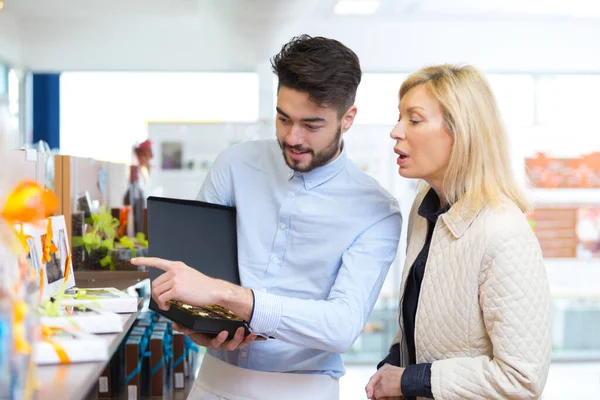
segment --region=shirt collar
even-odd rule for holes
[[[437,194],[434,189],[430,189],[424,198],[418,209],[418,214],[423,217],[434,223],[435,223],[440,215],[446,213],[450,208],[450,204],[440,209],[440,200]]]
[[[305,189],[310,190],[328,181],[338,174],[345,166],[347,161],[347,154],[344,146],[339,156],[333,161],[323,166],[314,169],[305,173],[291,170],[288,176],[290,180],[295,176],[301,177],[304,182]]]

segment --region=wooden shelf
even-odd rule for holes
[[[75,271],[75,278],[76,286],[80,288],[114,287],[120,290],[123,290],[149,278],[149,271],[139,271],[135,270],[129,271],[113,271],[91,270],[81,270],[79,271]]]

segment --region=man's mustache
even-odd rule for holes
[[[305,148],[299,145],[291,146],[285,143],[283,145],[284,148],[288,148],[295,151],[296,152],[311,152],[313,151],[309,148]]]

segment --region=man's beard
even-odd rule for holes
[[[313,149],[307,148],[300,146],[290,146],[286,143],[278,142],[283,151],[283,156],[286,163],[293,170],[300,172],[305,173],[329,163],[338,153],[343,147],[343,143],[340,139],[342,134],[341,130],[341,126],[339,126],[335,136],[331,143],[323,150],[316,154]],[[310,162],[307,166],[300,166],[302,161],[290,160],[286,155],[285,149],[291,149],[297,152],[306,152],[312,155]]]

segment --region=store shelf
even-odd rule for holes
[[[93,389],[109,360],[100,362],[88,363],[65,364],[42,366],[37,366],[37,376],[39,384],[39,390],[36,398],[39,400],[79,400],[86,399],[89,392]],[[123,331],[117,334],[103,334],[98,336],[106,340],[108,344],[109,358],[113,355],[133,324],[137,317],[139,312],[127,314],[120,314],[123,326]]]
[[[76,278],[76,287],[83,288],[114,287],[120,290],[124,290],[146,279],[149,279],[149,271],[121,271],[81,270],[75,272]]]

